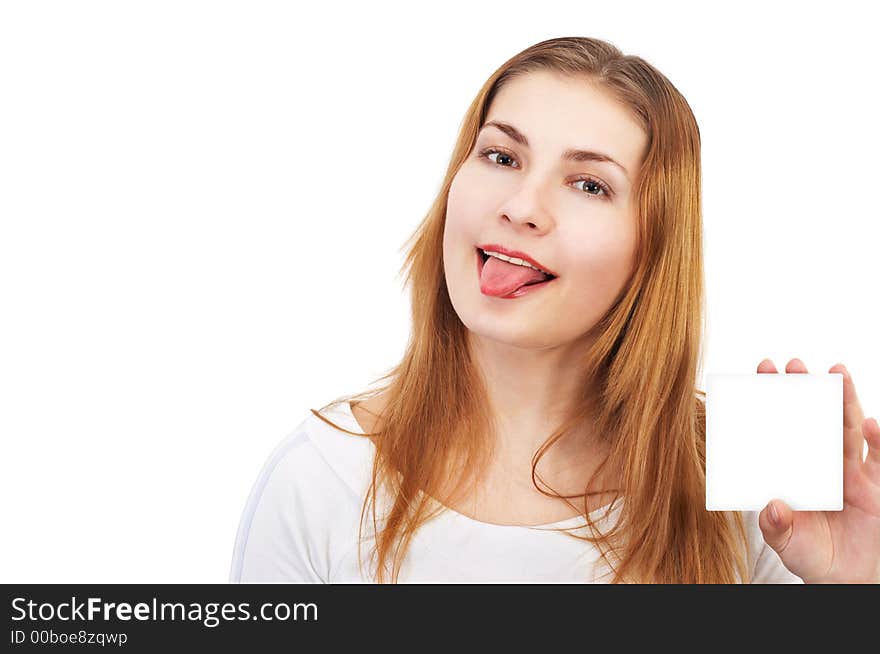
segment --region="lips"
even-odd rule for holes
[[[497,252],[506,256],[513,258],[518,258],[544,271],[554,277],[558,277],[558,274],[526,253],[520,251],[508,249],[498,244],[493,244],[480,244],[476,247],[481,250]]]
[[[507,299],[516,298],[526,294],[534,292],[552,283],[558,277],[551,277],[539,282],[530,282],[520,286],[511,292],[505,295],[499,294],[498,290],[489,290],[489,287],[484,287],[480,281],[482,280],[485,261],[489,259],[489,255],[484,255],[480,248],[475,248],[477,271],[477,279],[482,291],[484,295]]]

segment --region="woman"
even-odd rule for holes
[[[643,60],[595,38],[556,38],[537,44],[510,59],[484,84],[465,117],[440,194],[416,233],[405,262],[412,296],[413,331],[402,361],[385,376],[382,389],[342,398],[309,415],[272,454],[253,490],[239,529],[232,570],[232,581],[380,582],[583,581],[686,583],[880,581],[880,433],[876,421],[865,421],[850,377],[839,363],[829,372],[843,372],[846,441],[845,506],[843,512],[793,512],[777,499],[778,523],[768,507],[761,512],[710,512],[705,509],[705,394],[695,389],[702,327],[703,297],[699,130],[687,102],[663,75]],[[869,460],[862,462],[863,439],[870,441]],[[757,371],[775,373],[772,362],[764,361]],[[785,371],[807,372],[796,359]],[[368,545],[373,555],[367,566],[361,552]]]

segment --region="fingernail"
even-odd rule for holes
[[[772,523],[777,526],[779,525],[779,515],[777,511],[775,503],[771,502],[769,505],[769,516]]]

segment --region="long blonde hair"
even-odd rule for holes
[[[312,414],[352,435],[320,414],[330,406],[383,393],[385,404],[369,437],[375,445],[372,480],[361,511],[361,535],[368,507],[372,507],[377,582],[385,583],[391,561],[390,581],[395,583],[414,532],[445,507],[429,512],[433,498],[459,494],[478,479],[491,457],[490,437],[493,427],[486,391],[467,347],[466,329],[451,305],[444,275],[442,247],[448,192],[456,172],[470,154],[491,103],[500,88],[515,77],[535,71],[557,72],[600,88],[630,110],[649,138],[633,190],[638,224],[637,260],[631,277],[607,312],[594,327],[592,345],[582,353],[583,378],[589,381],[574,413],[548,437],[533,459],[533,484],[537,461],[546,449],[588,416],[609,447],[608,454],[586,487],[581,509],[593,536],[576,536],[595,545],[615,575],[610,583],[729,583],[749,581],[745,558],[747,537],[740,512],[710,512],[705,509],[705,392],[696,389],[703,325],[704,289],[702,256],[700,134],[688,102],[665,76],[640,57],[624,54],[613,45],[595,38],[567,37],[541,41],[507,60],[484,84],[466,112],[441,189],[426,216],[411,237],[402,268],[411,293],[412,329],[402,360],[376,382],[386,382],[377,389],[338,398]],[[627,498],[611,530],[600,532],[587,509],[587,497],[608,490],[588,490],[605,465],[616,472]],[[379,488],[387,490],[389,508],[380,530],[376,512]],[[596,397],[589,397],[586,388],[600,389]]]

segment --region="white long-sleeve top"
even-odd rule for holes
[[[360,513],[369,485],[375,446],[368,438],[346,434],[323,422],[311,413],[275,448],[261,470],[248,499],[238,528],[230,576],[230,582],[375,583],[359,571],[357,547]],[[602,583],[611,580],[611,572],[594,545],[548,528],[573,528],[572,533],[591,535],[582,516],[540,526],[498,525],[475,520],[447,507],[439,516],[422,525],[413,537],[398,578],[398,583]],[[803,583],[802,579],[786,569],[776,552],[765,543],[758,524],[758,511],[743,511],[749,539],[749,560],[753,583]],[[328,419],[357,434],[364,434],[347,401],[323,413]],[[361,554],[367,563],[373,547],[372,516],[367,517]],[[602,519],[607,506],[590,513],[593,520],[615,520],[624,499],[620,497],[609,515]]]

